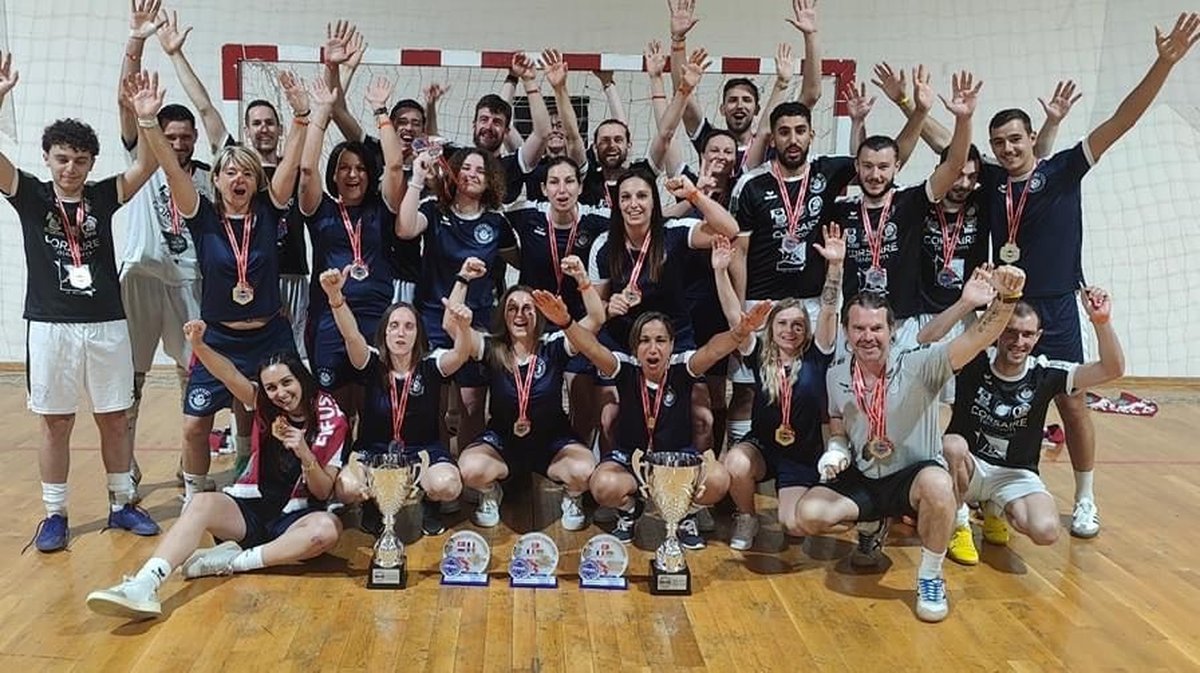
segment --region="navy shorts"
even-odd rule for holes
[[[780,447],[773,439],[769,441],[760,439],[751,432],[740,440],[754,446],[763,458],[766,465],[766,473],[762,481],[775,479],[777,491],[791,487],[811,487],[820,483],[820,476],[816,466],[816,461],[808,460],[804,452],[794,446],[786,448]]]
[[[207,325],[203,341],[218,353],[231,361],[238,371],[248,378],[256,379],[261,363],[270,356],[285,351],[296,353],[296,345],[290,324],[283,316],[276,315],[263,327],[246,330],[234,330],[217,323]],[[183,408],[185,416],[206,417],[231,406],[232,396],[225,385],[211,374],[199,359],[193,356]]]
[[[1083,345],[1080,323],[1078,300],[1075,292],[1053,297],[1025,297],[1024,301],[1033,306],[1040,318],[1043,333],[1033,351],[1034,355],[1043,355],[1049,359],[1069,362],[1080,363],[1084,362]]]
[[[882,478],[870,478],[865,476],[852,465],[841,473],[838,478],[821,486],[832,490],[854,501],[859,509],[858,521],[875,521],[885,517],[909,516],[914,518],[918,515],[911,503],[910,494],[912,485],[919,472],[928,467],[934,467],[945,470],[944,466],[933,460],[926,460],[914,464],[900,471]]]
[[[240,498],[228,496],[234,500],[240,511],[244,521],[246,532],[244,537],[236,542],[244,549],[248,549],[271,542],[281,536],[300,519],[312,513],[328,511],[323,507],[310,507],[284,514],[278,507],[274,507],[258,498]]]
[[[510,477],[519,473],[534,472],[546,477],[550,465],[559,452],[570,443],[584,445],[574,434],[564,416],[544,424],[542,429],[538,430],[538,423],[534,422],[530,434],[522,438],[517,437],[513,434],[511,425],[504,427],[495,420],[489,421],[489,427],[471,443],[485,443],[492,446],[503,458],[510,470]]]
[[[327,392],[332,392],[350,384],[365,384],[364,372],[354,368],[348,359],[344,339],[329,312],[319,318],[310,315],[307,325],[306,346],[310,366],[320,388]],[[360,331],[368,340],[372,340],[380,318],[376,316],[364,316],[356,314],[356,320]]]

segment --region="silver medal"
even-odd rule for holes
[[[67,278],[68,282],[72,287],[80,290],[89,288],[92,284],[92,276],[89,267],[85,264],[80,265],[67,265]]]
[[[885,292],[887,287],[887,273],[886,269],[879,267],[871,267],[865,273],[864,282],[865,280],[865,286],[868,291],[879,292]]]
[[[369,277],[369,268],[364,264],[356,263],[351,266],[349,274],[355,281],[362,281]]]
[[[960,279],[957,273],[953,270],[949,268],[943,268],[938,273],[936,277],[936,281],[940,287],[954,289],[959,285]]]

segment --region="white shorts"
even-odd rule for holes
[[[976,314],[972,312],[951,327],[947,334],[935,343],[940,344],[947,343],[961,334],[976,321]],[[939,397],[941,402],[948,405],[953,405],[955,398],[955,377],[951,377],[941,391]],[[922,314],[917,317],[917,328],[918,332],[936,318],[937,314]]]
[[[309,300],[309,281],[308,276],[300,274],[281,274],[279,280],[283,316],[290,321],[297,351],[301,359],[306,359],[305,338]]]
[[[80,394],[86,392],[95,413],[110,413],[128,410],[133,404],[134,375],[128,328],[125,319],[95,323],[52,323],[29,321],[27,325],[27,364],[28,392],[27,405],[30,411],[43,415],[63,415],[78,413]]]
[[[744,364],[737,350],[730,357],[728,377],[731,382],[737,384],[754,384],[754,377],[752,371]],[[821,305],[819,296],[800,299],[808,315],[810,326],[815,327]],[[743,311],[748,311],[762,300],[746,300],[743,307]],[[837,342],[841,342],[840,333]],[[704,344],[696,344],[701,347]]]
[[[122,301],[126,312],[135,373],[146,373],[150,371],[158,344],[161,339],[164,351],[181,368],[189,368],[192,353],[190,344],[183,334],[183,323],[200,317],[201,285],[199,280],[180,286],[167,284],[152,276],[133,273],[124,275],[121,280]]]
[[[974,465],[974,471],[964,499],[968,502],[981,502],[990,501],[1003,511],[1008,504],[1020,498],[1037,493],[1049,493],[1040,476],[1031,470],[999,466],[990,463],[971,454]]]
[[[404,302],[409,304],[413,303],[415,295],[415,283],[401,280],[394,280],[394,292],[392,300],[393,303]]]

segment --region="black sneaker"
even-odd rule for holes
[[[678,524],[677,531],[677,536],[681,545],[686,549],[693,550],[702,549],[706,547],[706,542],[702,535],[700,534],[695,514],[687,516]]]
[[[617,514],[614,527],[611,534],[623,543],[628,544],[633,541],[636,523],[643,513],[644,509],[644,504],[641,499],[634,497],[634,510],[628,511],[619,508],[615,510]]]
[[[436,536],[446,532],[446,527],[440,517],[441,503],[423,499],[421,503],[422,513],[422,522],[421,520],[422,531],[425,536]]]
[[[858,542],[850,557],[850,562],[853,567],[860,568],[870,568],[878,566],[883,560],[883,548],[891,523],[890,518],[885,518],[877,522],[865,522],[858,528]],[[873,528],[870,524],[875,524]]]

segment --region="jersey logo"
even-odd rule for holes
[[[784,226],[788,224],[786,213],[783,208],[775,208],[770,211],[769,215],[774,221],[775,225]]]
[[[812,196],[808,202],[808,211],[811,216],[815,216],[820,213],[823,202],[822,198],[818,196]]]
[[[328,388],[334,383],[334,371],[329,368],[322,367],[317,369],[317,376],[319,384],[323,387]]]
[[[818,173],[813,175],[810,181],[809,187],[811,194],[820,194],[825,191],[827,184],[826,177],[822,174]]]
[[[489,223],[480,223],[475,226],[473,233],[474,240],[480,245],[484,245],[488,244],[495,239],[496,235],[494,228]]]
[[[423,380],[419,373],[414,373],[410,387],[410,394],[418,396],[424,392]]]
[[[197,388],[188,393],[188,403],[194,409],[200,411],[205,410],[212,403],[212,393],[208,390],[204,388]]]
[[[667,387],[663,401],[664,406],[668,407],[672,407],[674,404],[676,399],[676,395],[671,387]]]
[[[588,245],[590,238],[588,233],[582,231],[577,234],[576,242],[576,246],[581,247],[585,247]]]
[[[1026,388],[1022,387],[1017,393],[1017,398],[1023,402],[1028,402],[1033,399],[1036,391],[1032,388]]]
[[[1046,183],[1045,176],[1039,172],[1035,172],[1030,179],[1029,188],[1030,192],[1036,193],[1042,190]]]
[[[535,365],[534,378],[536,379],[540,379],[544,377],[546,373],[546,362],[544,358],[538,358]]]

